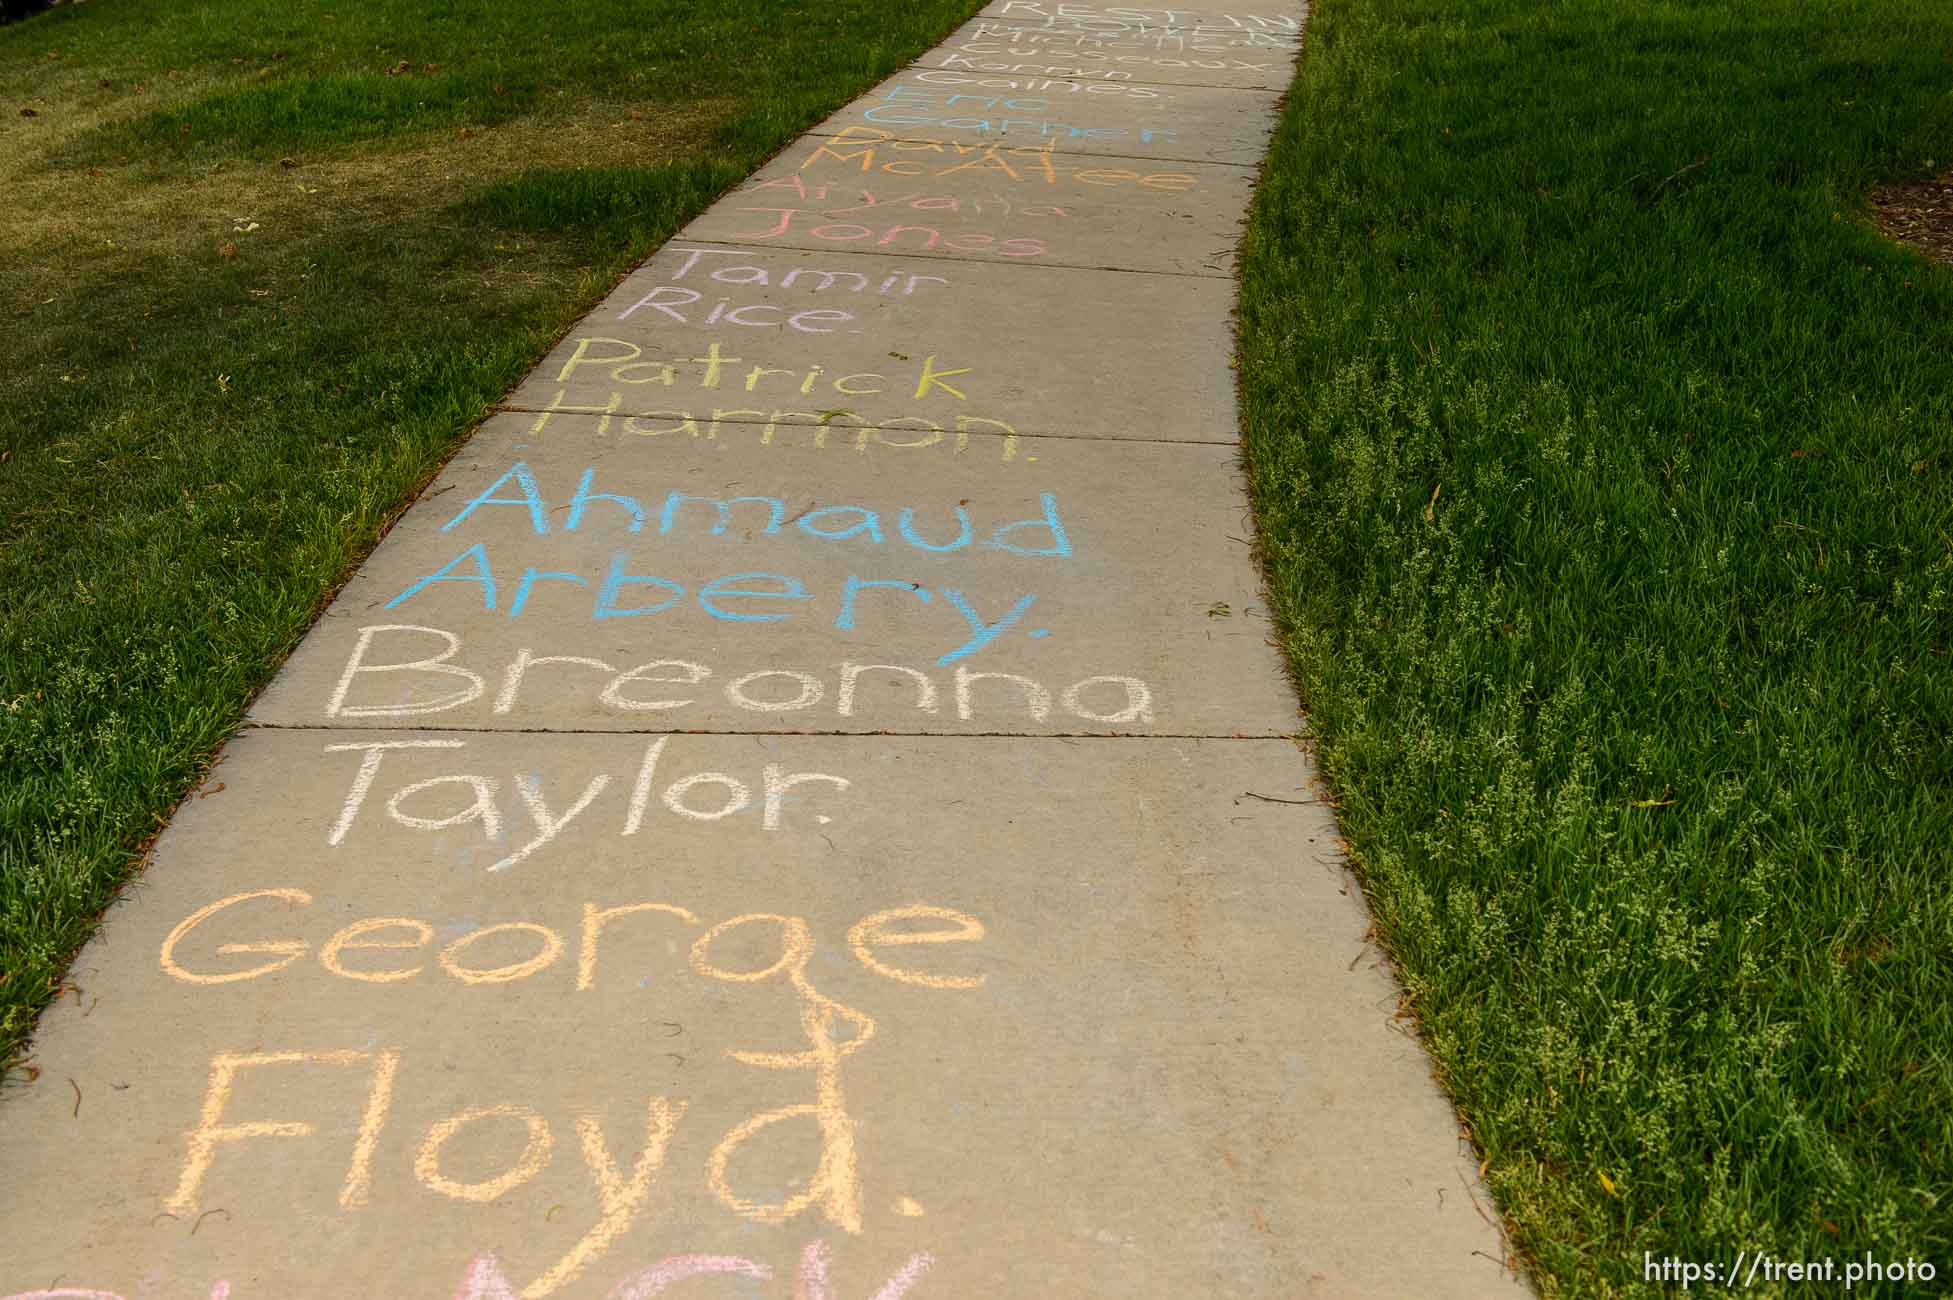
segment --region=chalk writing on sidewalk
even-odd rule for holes
[[[1249,61],[1234,57],[1203,57],[1187,59],[1155,55],[1103,53],[1097,41],[1070,54],[1078,62],[1071,65],[1036,64],[981,61],[1002,58],[1050,57],[1050,51],[1038,49],[1038,38],[1004,29],[993,39],[973,39],[953,47],[962,53],[945,56],[936,67],[977,72],[1054,77],[1101,77],[1108,80],[1133,78],[1133,71],[1105,66],[1111,64],[1131,65],[1164,69],[1262,73],[1272,77],[1279,74],[1273,60]],[[1216,44],[1216,53],[1226,47]]]
[[[1150,147],[1171,143],[1178,137],[1174,129],[1158,126],[1084,126],[1048,116],[1051,100],[1035,97],[1014,97],[938,91],[931,85],[916,87],[897,82],[882,93],[878,102],[860,112],[864,121],[879,127],[927,127],[959,132],[972,131],[1037,138],[1073,144],[1082,142],[1119,143],[1129,146]],[[1156,89],[1100,86],[1092,89],[1121,91],[1133,99],[1164,100]]]
[[[618,714],[677,711],[702,702],[699,688],[710,679],[726,682],[713,693],[744,713],[797,713],[828,704],[841,719],[865,715],[859,692],[863,681],[898,685],[905,710],[938,717],[947,702],[955,718],[1005,725],[1026,720],[1042,723],[1059,712],[1082,721],[1105,724],[1154,723],[1155,699],[1152,687],[1139,677],[1115,674],[1088,675],[1056,691],[1023,674],[973,671],[958,663],[945,693],[936,674],[907,665],[846,661],[833,667],[834,689],[829,690],[829,675],[791,668],[767,668],[728,676],[699,661],[663,658],[623,667],[588,656],[538,654],[532,647],[520,647],[499,674],[500,688],[490,697],[488,676],[458,659],[464,649],[462,636],[444,629],[414,624],[363,625],[323,709],[328,720],[393,719],[450,713],[489,697],[493,715],[508,715],[526,691],[530,669],[551,666],[552,704],[561,708],[565,686],[583,697],[594,691],[597,706]],[[423,688],[413,700],[367,698],[362,683],[376,676],[395,683],[410,674]],[[761,682],[786,684],[778,699],[760,696]],[[395,659],[397,653],[420,654],[419,658]]]
[[[696,357],[646,358],[644,349],[626,340],[600,336],[577,337],[572,352],[555,371],[556,392],[530,423],[530,435],[548,432],[556,415],[593,415],[596,436],[656,437],[678,436],[715,442],[722,431],[766,447],[779,443],[826,448],[831,430],[838,442],[865,454],[871,447],[907,450],[947,445],[959,457],[969,450],[974,436],[997,435],[996,457],[1003,465],[1017,461],[1019,438],[1012,424],[942,405],[966,400],[973,367],[941,366],[935,354],[926,355],[918,369],[907,354],[891,353],[885,358],[905,365],[828,374],[823,364],[787,367],[746,363],[715,339]],[[759,393],[768,406],[710,406],[665,406],[672,388],[725,392],[731,401],[747,401],[735,393]],[[928,414],[905,413],[869,419],[850,408],[871,397],[927,405]],[[602,401],[571,400],[569,385],[594,382],[609,389]]]
[[[1098,189],[1134,188],[1173,195],[1197,189],[1200,178],[1184,171],[1142,171],[1083,157],[1058,155],[1051,140],[1037,146],[948,140],[868,126],[850,125],[831,136],[810,138],[810,147],[794,176],[752,183],[741,194],[770,189],[795,189],[798,197],[813,203],[828,201],[831,187],[821,184],[809,189],[799,175],[816,169],[852,166],[858,173],[882,172],[901,177],[945,178],[971,172],[987,179],[1056,186],[1062,183],[1087,187],[1079,197]],[[980,213],[982,203],[996,204],[998,199],[964,200],[964,206]]]
[[[771,1282],[775,1277],[774,1267],[747,1257],[690,1253],[669,1255],[649,1267],[623,1276],[607,1294],[611,1300],[650,1300],[685,1279],[717,1275]],[[518,1291],[495,1252],[485,1250],[467,1263],[452,1293],[428,1294],[424,1300],[538,1300],[558,1289],[545,1276]],[[833,1251],[825,1241],[816,1239],[803,1248],[793,1280],[792,1300],[839,1300],[831,1280]],[[902,1300],[937,1261],[929,1252],[916,1252],[871,1294],[868,1300]],[[126,1300],[119,1292],[75,1287],[59,1287],[13,1294],[0,1300]],[[211,1284],[207,1300],[255,1300],[223,1280]]]
[[[135,970],[168,1050],[128,1098],[144,1143],[141,1183],[39,1250],[25,1300],[276,1300],[292,1288],[417,1300],[921,1299],[995,1285],[1068,1294],[1195,1293],[1183,1280],[1250,1240],[1235,1221],[1266,1175],[1216,1175],[1162,1113],[1133,1122],[1125,1080],[1205,1120],[1208,1070],[1257,1106],[1300,1072],[1236,1023],[1226,1061],[1191,1067],[1126,1032],[1107,995],[1189,1025],[1246,960],[1194,985],[1151,968],[1155,891],[1172,879],[1174,933],[1233,924],[1198,869],[1159,869],[1211,825],[1201,737],[1253,713],[1209,702],[1259,637],[1210,613],[1243,579],[1242,555],[1183,541],[1167,520],[1234,524],[1224,341],[1208,335],[1249,174],[1247,128],[1275,97],[1168,84],[1266,78],[1298,42],[1294,19],[1008,0],[730,192],[576,327],[366,565],[256,716],[277,780],[232,783],[241,822],[186,827],[191,869],[157,891],[118,959]],[[1190,1190],[1100,1216],[1095,1193],[1159,1174]],[[93,1073],[76,1070],[75,1118],[104,1124]],[[1075,736],[1159,735],[1164,712],[1175,735],[1148,745],[1075,743]],[[94,1021],[146,1050],[113,997]]]
[[[806,1048],[782,1052],[730,1046],[725,1055],[755,1069],[806,1074],[811,1099],[757,1110],[720,1136],[706,1161],[705,1184],[724,1209],[754,1223],[779,1224],[811,1212],[852,1235],[865,1227],[857,1127],[846,1102],[842,1062],[871,1043],[878,1028],[872,1016],[822,993],[807,972],[816,941],[804,917],[746,912],[705,928],[689,947],[689,969],[705,980],[726,984],[785,986],[794,1000]],[[243,1144],[275,1139],[325,1142],[328,1129],[312,1117],[234,1118],[233,1095],[241,1076],[258,1071],[327,1070],[345,1073],[359,1096],[359,1119],[332,1197],[342,1212],[369,1206],[383,1137],[400,1104],[403,1049],[402,1048],[222,1052],[210,1060],[201,1111],[184,1136],[185,1154],[166,1212],[179,1218],[198,1214],[224,1154]],[[428,1192],[455,1201],[489,1205],[540,1175],[555,1160],[559,1130],[542,1111],[518,1101],[501,1100],[462,1108],[429,1123],[413,1146],[413,1177]],[[579,1110],[570,1123],[595,1190],[596,1222],[559,1260],[522,1291],[526,1300],[548,1295],[581,1274],[637,1223],[689,1102],[654,1093],[642,1101],[644,1133],[624,1174],[597,1110]],[[306,940],[284,937],[211,942],[214,937],[263,924],[267,903],[303,911],[316,903],[312,892],[288,885],[239,892],[198,909],[169,932],[157,962],[171,980],[206,987],[254,981],[286,970],[313,951]],[[896,984],[940,991],[979,989],[986,977],[954,961],[931,965],[916,948],[982,943],[987,931],[978,918],[952,908],[916,903],[873,911],[848,928],[845,946],[862,968]],[[496,987],[530,980],[560,964],[569,948],[561,930],[534,921],[506,921],[470,929],[434,955],[445,975],[462,985]],[[386,987],[410,986],[429,966],[412,955],[431,944],[435,929],[425,918],[363,917],[338,929],[316,949],[316,962],[333,978]],[[601,946],[623,942],[617,931],[704,926],[698,914],[680,904],[647,900],[607,906],[583,904],[569,997],[596,987]],[[734,1167],[741,1150],[794,1120],[814,1124],[820,1149],[811,1174],[771,1190],[746,1187]],[[483,1124],[521,1132],[520,1153],[499,1171],[464,1180],[450,1173],[443,1153]],[[534,951],[494,966],[473,964],[470,948],[511,935],[521,935]],[[753,960],[755,940],[734,938],[757,930],[768,937]],[[922,1210],[909,1201],[896,1211],[910,1218]]]
[[[667,250],[683,255],[676,266],[660,267],[666,283],[658,284],[612,317],[621,323],[643,311],[648,319],[663,317],[679,324],[736,325],[751,328],[777,328],[815,334],[832,333],[858,320],[853,312],[837,308],[791,310],[778,304],[748,301],[735,304],[731,293],[707,301],[718,285],[769,287],[815,293],[868,295],[872,281],[861,271],[796,265],[770,269],[753,263],[744,250],[682,248]],[[871,296],[907,298],[925,286],[949,286],[949,278],[898,270],[881,276]],[[699,289],[675,282],[689,279],[695,284],[708,280],[713,284]],[[709,261],[742,256],[745,262]]]
[[[1300,39],[1301,19],[1292,15],[1240,15],[1174,8],[1106,7],[1062,2],[1046,3],[1041,0],[1006,0],[979,20],[980,24],[1074,32],[1083,35],[1131,37],[1175,33],[1191,37],[1261,37],[1289,40]]]

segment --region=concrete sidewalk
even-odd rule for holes
[[[1506,1269],[1495,1216],[1398,1004],[1296,734],[1302,726],[1264,618],[1238,467],[1229,320],[1235,240],[1300,40],[1300,8],[1267,0],[1223,13],[1000,1],[931,54],[811,132],[677,236],[580,324],[460,453],[314,628],[74,968],[80,994],[48,1011],[35,1045],[40,1075],[0,1103],[0,1297],[218,1300],[731,1297],[1480,1297],[1529,1294]]]

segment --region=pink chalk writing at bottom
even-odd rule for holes
[[[816,1240],[806,1245],[802,1254],[794,1300],[835,1300],[827,1278],[832,1252],[824,1241]],[[913,1285],[934,1263],[932,1255],[918,1252],[875,1293],[871,1300],[902,1300]]]
[[[770,1267],[739,1257],[699,1255],[672,1256],[612,1292],[612,1300],[647,1300],[660,1294],[674,1281],[707,1274],[734,1274],[768,1280],[773,1275]]]
[[[742,1257],[699,1254],[672,1255],[632,1277],[622,1280],[609,1294],[608,1300],[653,1300],[676,1282],[707,1275],[734,1275],[769,1281],[775,1276],[771,1266]],[[453,1300],[522,1300],[522,1292],[512,1285],[493,1251],[484,1251],[470,1260],[453,1294]],[[833,1252],[824,1240],[814,1240],[802,1250],[792,1300],[838,1300],[829,1278]],[[935,1262],[930,1253],[917,1252],[866,1300],[902,1300]],[[56,1288],[14,1293],[0,1300],[126,1300],[120,1293],[90,1288]],[[232,1300],[229,1280],[213,1283],[207,1300]]]

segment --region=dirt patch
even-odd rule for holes
[[[497,126],[269,162],[232,158],[198,166],[169,158],[105,168],[54,168],[44,161],[63,136],[105,118],[107,112],[71,113],[61,124],[22,119],[39,133],[0,120],[0,250],[0,319],[22,319],[82,293],[93,280],[153,276],[160,267],[200,258],[244,256],[263,270],[253,294],[277,294],[302,270],[294,250],[308,241],[345,239],[350,233],[404,221],[441,223],[444,206],[484,187],[535,168],[655,165],[699,154],[734,106],[730,100],[707,100],[661,110],[598,103],[550,120],[522,118]],[[573,272],[530,241],[480,274],[476,289],[495,294]],[[0,394],[32,380],[16,365],[13,375],[0,378]]]
[[[1877,186],[1870,196],[1873,224],[1887,237],[1914,247],[1931,259],[1945,265],[1953,266],[1953,172],[1937,179]]]
[[[49,168],[43,159],[64,137],[108,118],[115,110],[73,113],[39,131],[0,131],[0,245],[24,251],[40,246],[97,247],[197,238],[222,242],[230,229],[295,207],[312,209],[304,224],[380,211],[427,210],[481,186],[538,167],[654,165],[699,151],[734,106],[730,100],[709,100],[662,111],[599,103],[575,117],[520,119],[498,126],[268,163],[229,158],[193,168],[167,159],[155,163],[81,170]]]

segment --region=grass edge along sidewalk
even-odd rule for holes
[[[1953,273],[1880,240],[1860,219],[1874,181],[1931,174],[1953,156],[1953,106],[1942,77],[1953,11],[1921,0],[1884,0],[1849,11],[1778,0],[1735,6],[1439,0],[1321,0],[1251,222],[1239,323],[1244,436],[1272,600],[1350,848],[1427,1045],[1481,1152],[1519,1250],[1548,1296],[1668,1295],[1650,1260],[1773,1259],[1922,1262],[1953,1275],[1953,300]],[[1916,1277],[1852,1294],[1919,1295]]]
[[[980,0],[839,0],[815,10],[769,4],[681,5],[647,25],[626,0],[582,4],[543,23],[509,0],[406,0],[384,6],[304,6],[272,11],[230,0],[157,10],[134,1],[68,7],[0,29],[0,167],[14,193],[0,214],[0,320],[8,321],[10,365],[0,380],[0,1065],[35,1068],[20,1056],[40,1006],[87,981],[67,966],[155,834],[320,609],[480,418],[625,271],[800,131],[934,44],[980,7]],[[198,797],[223,797],[220,767]]]

